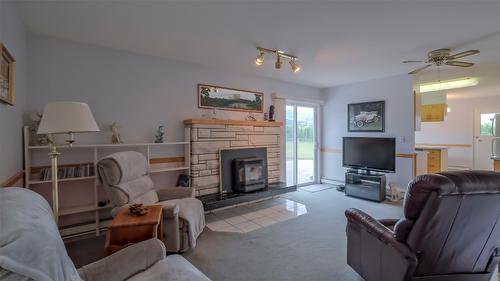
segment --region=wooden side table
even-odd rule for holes
[[[152,205],[150,206],[145,206],[149,212],[143,216],[135,216],[130,214],[128,208],[124,208],[118,212],[108,227],[108,230],[106,235],[105,248],[106,255],[109,255],[126,247],[131,245],[148,239],[155,238],[162,240],[163,234],[162,206],[158,205]]]

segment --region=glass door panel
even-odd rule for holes
[[[311,183],[315,181],[315,113],[315,107],[296,106],[297,115],[296,121],[297,145],[297,185],[308,183]]]
[[[316,119],[316,107],[292,103],[288,103],[286,107],[286,174],[287,172],[286,180],[287,186],[294,185],[305,185],[316,181]]]
[[[286,182],[287,186],[291,186],[296,184],[295,180],[296,176],[295,169],[295,113],[295,107],[291,105],[287,105],[286,108],[286,168]]]

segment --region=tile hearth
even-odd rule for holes
[[[230,208],[218,211],[209,212],[206,216],[207,227],[213,231],[225,232],[246,233],[303,215],[307,213],[307,207],[303,204],[285,198],[280,197],[271,199]]]

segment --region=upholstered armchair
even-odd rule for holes
[[[399,220],[378,220],[357,209],[348,209],[345,214],[348,220],[347,229],[347,263],[367,281],[407,281],[489,281],[500,259],[500,173],[485,171],[463,171],[419,176],[410,183],[404,199],[404,218]]]
[[[210,281],[207,277],[180,255],[171,255],[167,256],[164,244],[159,239],[150,239],[127,247],[111,255],[87,265],[77,270],[68,255],[54,220],[52,211],[47,201],[37,193],[25,188],[9,187],[0,189],[0,226],[2,226],[0,233],[0,280],[24,281],[43,280],[66,281],[140,281],[144,280],[201,281]]]
[[[195,247],[197,237],[203,230],[205,226],[204,210],[201,201],[194,197],[194,189],[186,187],[172,187],[155,189],[153,182],[147,174],[148,163],[143,154],[133,151],[126,151],[112,154],[102,159],[98,162],[98,169],[99,177],[106,190],[109,198],[113,206],[111,213],[114,217],[119,209],[135,203],[141,203],[145,205],[163,205],[164,229],[164,241],[168,252],[182,252]]]

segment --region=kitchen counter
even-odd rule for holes
[[[426,173],[436,173],[448,170],[448,151],[449,147],[445,146],[434,146],[416,145],[415,148],[416,151],[423,151],[427,153],[427,169]]]

